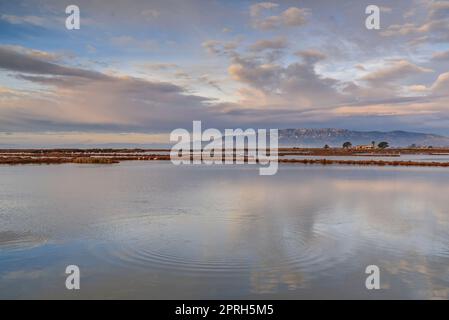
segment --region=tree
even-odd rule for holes
[[[324,147],[324,149],[329,149],[330,148],[328,144],[327,143]]]
[[[384,142],[380,142],[378,145],[379,148],[384,149],[389,147],[389,146],[388,142],[382,141]]]
[[[343,143],[343,148],[347,149],[352,147],[352,143],[348,141],[348,142]]]

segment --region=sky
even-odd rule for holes
[[[449,135],[449,1],[414,0],[410,1],[350,0],[275,1],[161,0],[92,0],[44,0],[12,1],[0,0],[0,146],[97,145],[112,143],[131,144],[165,143],[171,130],[181,128],[192,129],[192,120],[201,120],[204,128],[344,128],[354,130],[404,130]],[[67,5],[77,5],[80,10],[80,30],[68,30],[65,25]],[[380,8],[380,29],[366,29],[366,6],[375,4]]]

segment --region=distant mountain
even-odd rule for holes
[[[370,144],[373,140],[377,143],[384,141],[388,142],[390,146],[399,147],[403,147],[415,144],[418,146],[432,146],[437,147],[442,146],[449,147],[449,137],[433,134],[402,131],[392,131],[388,132],[374,131],[355,131],[343,129],[328,128],[318,129],[312,129],[301,128],[297,129],[283,129],[279,130],[279,144],[285,146],[321,147],[327,144],[330,146],[341,146],[344,142],[349,141],[354,145]]]

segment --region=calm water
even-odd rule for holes
[[[449,170],[442,168],[396,168],[282,165],[276,176],[259,176],[256,166],[194,166],[174,167],[170,162],[127,162],[116,165],[0,166],[0,298],[243,298],[449,298]],[[81,291],[65,290],[65,266],[75,264],[81,268]],[[381,271],[381,291],[365,290],[365,266],[377,264]]]

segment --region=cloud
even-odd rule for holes
[[[35,74],[41,74],[65,76],[78,77],[95,80],[108,78],[105,75],[95,71],[88,70],[63,66],[47,61],[49,56],[53,56],[51,54],[47,54],[40,52],[36,53],[33,49],[26,52],[21,52],[9,46],[0,46],[0,69],[4,69],[14,71]]]
[[[179,127],[185,127],[191,125],[191,121],[196,119],[205,120],[210,116],[204,105],[208,99],[189,94],[179,87],[170,84],[149,82],[133,78],[110,81],[96,81],[83,84],[72,84],[68,81],[51,84],[55,88],[44,96],[31,96],[21,99],[21,103],[17,106],[17,101],[11,99],[0,102],[0,124],[2,130],[15,131],[69,131],[122,132],[167,132]],[[28,79],[37,83],[40,79]]]
[[[285,67],[278,64],[269,64],[238,56],[231,58],[230,74],[239,82],[249,86],[241,89],[242,99],[241,103],[225,104],[203,97],[191,94],[182,87],[167,82],[154,82],[128,76],[116,76],[39,60],[30,55],[1,48],[0,52],[8,51],[9,56],[0,56],[0,65],[19,79],[48,87],[46,91],[21,97],[19,105],[15,98],[0,99],[0,125],[3,131],[18,132],[71,131],[84,132],[166,132],[179,127],[191,127],[191,120],[202,120],[206,125],[221,128],[253,126],[270,126],[274,124],[290,124],[294,121],[310,119],[318,117],[317,113],[302,113],[306,108],[326,103],[334,102],[340,98],[333,87],[336,81],[316,74],[313,64],[304,63],[293,63]],[[219,90],[218,82],[206,74],[197,79]],[[22,62],[19,68],[12,58],[13,54]],[[251,107],[251,103],[260,108],[250,112],[244,111]],[[294,115],[286,110],[294,110],[299,113]]]
[[[281,68],[277,65],[271,64],[260,64],[246,60],[241,59],[238,63],[233,63],[228,67],[228,71],[231,76],[234,80],[242,82],[263,90],[266,91],[272,91],[276,90],[278,79],[279,81],[279,73],[281,72]]]
[[[169,70],[178,69],[179,67],[177,64],[173,63],[144,63],[139,66],[142,66],[144,68],[152,70],[159,70],[157,71],[164,70]]]
[[[206,49],[209,53],[213,54],[217,54],[221,53],[221,46],[222,42],[221,41],[213,40],[208,40],[202,43],[202,47]]]
[[[423,73],[433,72],[433,70],[426,68],[420,67],[404,59],[394,60],[388,62],[387,66],[374,71],[367,74],[360,79],[362,80],[377,84],[382,83],[387,83],[405,78],[406,77],[412,75]]]
[[[431,87],[431,90],[435,93],[439,93],[443,94],[448,95],[449,89],[449,72],[445,72],[445,73],[440,74],[437,79],[433,84]]]
[[[389,26],[386,31],[381,32],[382,35],[387,36],[409,35],[422,34],[440,31],[447,30],[448,26],[447,21],[443,20],[437,20],[433,21],[429,21],[421,25],[419,25],[412,23],[407,23],[401,25],[397,24]]]
[[[229,41],[211,40],[207,40],[202,43],[202,47],[206,49],[210,54],[221,55],[226,55],[233,54],[234,50],[239,46],[240,41]]]
[[[21,95],[21,92],[7,87],[5,86],[0,86],[0,100],[6,98],[13,97],[17,97]]]
[[[303,63],[295,62],[285,65],[278,62],[267,62],[260,59],[238,56],[233,58],[231,64],[228,68],[228,72],[233,79],[249,86],[251,88],[244,90],[240,90],[240,94],[243,95],[242,99],[247,104],[255,106],[267,105],[290,109],[299,109],[310,108],[314,106],[327,106],[331,103],[337,103],[345,100],[344,95],[338,92],[336,88],[339,82],[335,79],[318,74],[315,69],[315,65],[319,60],[325,57],[317,51],[309,50],[305,50],[300,53],[303,58]]]
[[[304,25],[306,22],[306,17],[310,14],[310,10],[302,8],[294,7],[290,7],[278,15],[266,15],[265,12],[270,9],[276,8],[280,5],[274,3],[268,2],[264,2],[250,6],[250,14],[252,21],[252,26],[255,28],[265,30],[274,29],[282,27],[295,27]]]
[[[407,90],[413,93],[428,93],[428,88],[426,86],[422,85],[409,85],[411,86],[407,86],[406,89]]]
[[[437,52],[433,53],[432,58],[432,60],[441,61],[449,61],[449,50],[447,51],[441,52]]]
[[[191,76],[187,73],[183,71],[178,71],[174,73],[174,76],[178,78],[181,78],[189,80],[191,79]]]
[[[167,145],[169,142],[169,134],[163,134],[138,133],[116,132],[109,132],[105,133],[93,132],[80,132],[74,131],[68,132],[61,131],[57,132],[20,132],[8,133],[7,137],[2,140],[9,143],[7,144],[12,147],[18,147],[33,148],[41,146],[56,148],[72,147],[76,148],[81,147],[114,147],[116,148],[125,146],[148,147],[154,147],[154,144],[161,145]],[[6,145],[0,142],[0,145],[4,146]],[[0,131],[0,139],[2,134]]]
[[[223,90],[219,84],[218,81],[212,79],[211,80],[209,75],[205,74],[206,75],[201,75],[198,79],[202,82],[207,84],[212,87],[218,90],[219,91],[223,92]]]
[[[296,52],[295,54],[300,57],[304,59],[307,62],[311,64],[313,64],[319,61],[326,59],[326,55],[321,52],[317,50],[311,49],[307,50],[301,50]]]
[[[291,26],[298,26],[302,25],[306,23],[306,17],[309,13],[309,10],[305,9],[301,9],[296,7],[290,7],[281,14],[282,21],[284,25]]]
[[[279,6],[278,4],[270,2],[262,2],[260,3],[254,4],[250,6],[250,15],[253,17],[259,17],[262,11],[275,8]]]
[[[288,64],[268,63],[259,57],[255,59],[248,56],[230,56],[229,75],[244,87],[237,88],[241,99],[236,103],[222,103],[189,93],[183,87],[165,82],[154,82],[128,76],[115,76],[89,70],[92,74],[83,69],[47,62],[42,66],[33,55],[15,52],[23,63],[22,67],[1,62],[2,68],[14,73],[17,78],[48,87],[46,91],[28,95],[9,97],[2,94],[0,101],[0,126],[4,132],[57,132],[112,133],[149,133],[168,132],[176,128],[191,128],[191,120],[202,120],[205,126],[219,128],[252,127],[272,127],[331,126],[337,122],[343,126],[356,122],[358,126],[372,126],[372,122],[382,125],[394,125],[406,121],[412,126],[419,119],[440,126],[448,124],[440,116],[447,100],[436,100],[447,88],[449,75],[441,74],[431,87],[435,97],[389,98],[380,101],[381,91],[375,90],[374,101],[357,101],[352,94],[338,90],[345,82],[319,74],[315,67],[319,54],[311,50],[303,50],[302,55],[310,58]],[[218,84],[211,75],[204,74],[198,80],[213,86]],[[146,136],[131,135],[122,141],[128,142],[146,140]],[[113,136],[108,135],[91,141],[117,140]],[[362,90],[357,85],[352,84],[352,88]]]
[[[61,65],[40,60],[29,54],[20,53],[9,48],[0,47],[0,68],[14,73],[16,78],[49,87],[43,95],[38,93],[21,98],[19,105],[15,99],[1,99],[0,104],[0,125],[3,130],[16,131],[25,129],[30,130],[77,130],[81,129],[92,130],[119,130],[166,130],[171,125],[179,125],[196,116],[200,118],[209,116],[204,107],[210,99],[190,94],[182,87],[167,82],[152,82],[130,76],[114,76],[95,71]]]
[[[16,45],[0,45],[0,50],[3,49],[27,55],[33,57],[37,59],[46,61],[51,62],[56,62],[62,59],[64,55],[49,52],[41,50],[27,48],[22,46]]]
[[[374,101],[379,101],[379,96],[389,100],[412,96],[421,96],[425,94],[425,90],[419,90],[423,85],[415,83],[421,79],[423,75],[427,75],[435,71],[431,69],[422,67],[404,59],[387,59],[382,62],[381,67],[355,66],[362,75],[349,82],[345,83],[342,87],[343,92],[353,97],[361,103],[371,103]]]
[[[189,125],[188,121],[197,118],[218,126],[307,126],[332,124],[370,127],[391,125],[394,130],[407,123],[418,123],[419,106],[424,114],[436,116],[419,126],[448,124],[445,69],[449,60],[443,41],[449,41],[448,17],[444,1],[395,2],[381,8],[385,15],[380,32],[368,32],[354,16],[360,15],[359,2],[351,0],[345,6],[317,1],[293,2],[250,2],[248,11],[242,13],[242,6],[229,5],[226,1],[187,0],[175,5],[172,1],[147,1],[133,0],[127,3],[116,1],[110,6],[101,1],[80,0],[83,19],[93,19],[95,28],[84,22],[79,32],[65,32],[64,15],[58,14],[61,30],[57,32],[33,32],[39,29],[29,27],[43,22],[26,16],[40,16],[55,24],[55,12],[64,13],[62,2],[49,0],[37,11],[19,0],[19,5],[10,3],[0,15],[2,24],[16,22],[26,26],[13,25],[0,31],[5,39],[22,46],[0,46],[0,73],[8,87],[0,89],[0,130],[74,130],[123,132],[153,130],[169,130],[174,127]],[[377,121],[371,124],[364,111]],[[409,118],[396,117],[387,115],[403,114]],[[67,52],[76,52],[78,56],[69,57]],[[44,51],[44,48],[54,48],[55,52]]]
[[[281,37],[283,38],[279,38],[267,40],[259,40],[250,46],[250,50],[253,51],[262,51],[268,49],[277,49],[275,50],[283,49],[287,48],[288,44],[288,42],[285,38]]]
[[[340,84],[338,80],[318,74],[315,69],[316,63],[327,58],[325,54],[315,49],[302,50],[295,53],[301,58],[302,62],[294,62],[287,64],[282,63],[281,55],[288,46],[288,42],[285,37],[270,39],[261,39],[248,46],[249,50],[242,54],[234,50],[230,50],[223,55],[222,43],[218,41],[211,41],[206,44],[214,54],[226,56],[229,60],[228,73],[233,80],[246,86],[237,88],[238,100],[241,108],[277,108],[303,110],[305,108],[328,106],[333,103],[337,103],[347,99],[344,93],[339,92],[337,88]]]
[[[449,2],[447,1],[431,1],[429,5],[429,17],[432,19],[443,19],[449,17]]]
[[[427,2],[421,2],[422,8],[424,12],[427,12],[427,15],[422,23],[414,23],[406,22],[408,23],[390,25],[387,29],[381,32],[381,36],[394,37],[407,36],[413,38],[409,43],[412,45],[416,45],[428,42],[445,42],[449,41],[449,2],[445,1],[429,1]],[[409,10],[404,14],[406,18],[415,15],[415,11]]]

